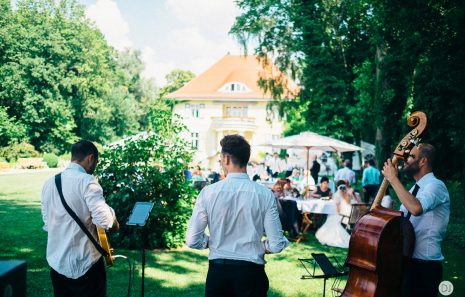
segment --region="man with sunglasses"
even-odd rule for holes
[[[219,182],[203,188],[198,197],[189,223],[186,238],[186,242],[189,247],[197,249],[209,248],[209,268],[206,281],[205,297],[219,296],[256,297],[266,297],[269,284],[264,268],[265,262],[264,253],[278,253],[288,245],[288,240],[284,237],[278,213],[276,201],[273,194],[269,189],[251,181],[246,172],[246,168],[250,157],[250,145],[241,135],[227,135],[221,141],[221,162],[226,178]],[[209,236],[204,233],[208,225]],[[265,233],[266,239],[261,241]]]
[[[441,244],[445,235],[450,215],[450,203],[449,194],[445,184],[434,176],[433,169],[436,151],[431,144],[420,144],[412,149],[404,164],[403,172],[414,179],[416,183],[409,192],[399,180],[397,170],[389,159],[385,162],[382,173],[392,186],[402,204],[401,208],[406,218],[409,218],[414,228],[416,238],[415,245],[411,261],[406,267],[404,285],[404,296],[423,297],[437,296],[439,286],[442,276],[442,263],[444,259],[441,249]]]

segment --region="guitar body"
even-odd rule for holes
[[[112,256],[113,250],[110,246],[108,239],[107,234],[105,229],[98,226],[96,226],[98,235],[99,244],[101,245],[104,250],[108,252],[108,256],[105,257],[105,262],[107,266],[111,266],[113,265],[114,257]]]

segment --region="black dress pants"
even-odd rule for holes
[[[222,261],[220,260],[212,260],[210,262],[206,282],[205,297],[266,297],[269,286],[269,282],[264,269],[264,265],[260,265],[249,262],[242,261],[228,260],[224,263],[217,263]]]
[[[107,292],[106,283],[106,272],[103,258],[100,258],[85,274],[77,279],[71,279],[66,277],[51,269],[50,273],[55,297],[106,297]]]
[[[428,261],[416,259],[411,259],[406,268],[406,273],[404,282],[403,297],[438,297],[439,285],[441,281],[443,273],[442,265],[442,261]]]

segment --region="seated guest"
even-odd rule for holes
[[[291,196],[292,195],[291,192],[290,180],[285,178],[281,178],[276,181],[275,185],[272,186],[272,190],[275,195],[276,198],[283,198],[287,196]]]
[[[326,244],[326,245],[344,248],[348,248],[350,239],[350,234],[341,226],[341,217],[343,214],[342,220],[347,219],[345,215],[350,216],[351,209],[351,205],[350,203],[353,195],[353,191],[347,187],[346,181],[340,179],[337,183],[337,190],[333,198],[336,203],[338,214],[329,214],[324,224],[319,228],[315,234],[315,236],[321,244]]]
[[[250,176],[253,181],[261,180],[260,175],[260,171],[257,163],[256,162],[252,162],[252,167]]]
[[[294,186],[298,186],[297,185],[300,181],[301,179],[299,171],[296,167],[294,170],[293,168],[292,174],[290,178],[291,182]]]
[[[205,178],[203,176],[202,171],[199,165],[196,165],[193,171],[192,172],[192,180],[195,181],[205,181]]]
[[[297,188],[302,192],[306,191],[306,187],[307,189],[307,186],[310,191],[314,191],[316,188],[315,182],[310,173],[308,170],[304,170],[304,173],[300,180],[299,184],[297,184]]]
[[[353,189],[348,186],[348,182],[345,180],[339,180],[336,185],[337,185],[337,192],[333,195],[333,199],[336,204],[338,214],[343,217],[341,222],[344,224],[347,224],[351,213],[351,204],[357,202]]]
[[[329,181],[330,180],[326,177],[322,177],[320,183],[320,185],[316,187],[318,188],[312,193],[312,197],[318,198],[325,197],[331,197],[332,195],[331,189],[330,189],[328,185]]]
[[[298,189],[296,188],[292,188],[291,193],[292,193],[292,197],[295,198],[301,198],[301,195]]]

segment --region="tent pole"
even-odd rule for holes
[[[307,170],[306,182],[306,191],[305,198],[308,199],[309,195],[309,178],[310,174],[309,169],[309,151],[310,147],[307,146],[306,149],[306,156],[307,162],[306,166]]]

